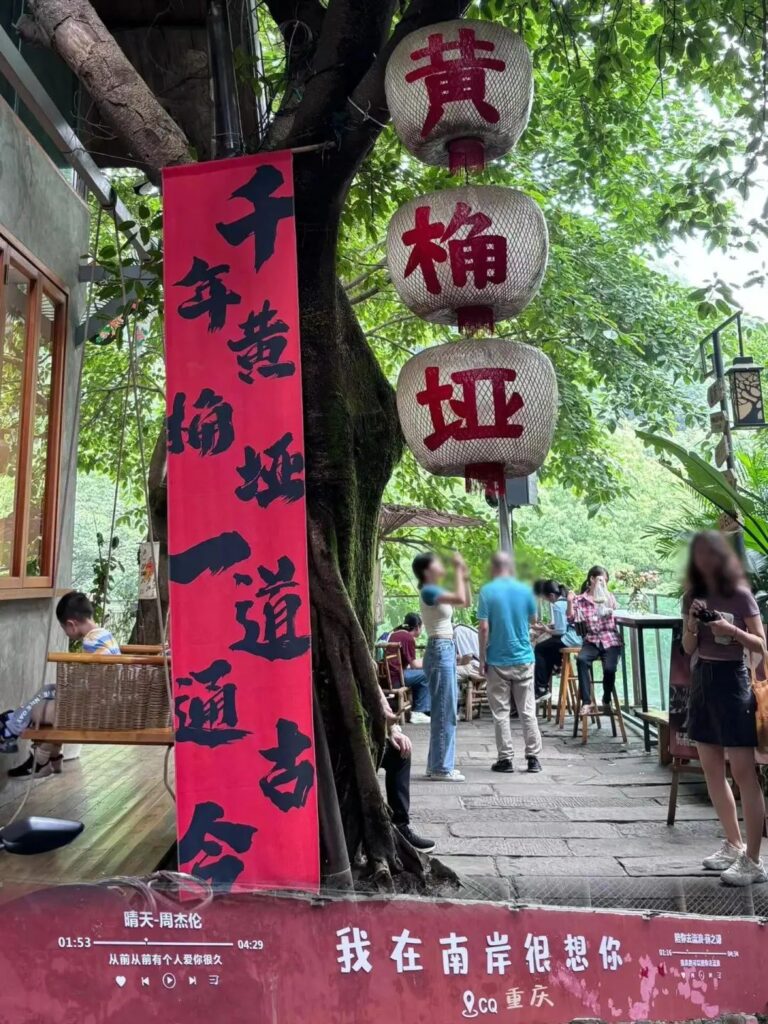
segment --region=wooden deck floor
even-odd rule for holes
[[[90,881],[118,875],[144,875],[154,870],[175,842],[175,806],[163,783],[164,749],[111,746],[84,746],[80,760],[65,762],[63,774],[36,781],[21,816],[39,815],[77,819],[85,824],[85,831],[67,847],[50,853],[26,857],[0,853],[0,884],[17,893],[21,887]],[[25,793],[30,780],[9,780],[0,794],[0,823],[9,820]]]

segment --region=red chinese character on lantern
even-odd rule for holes
[[[427,116],[421,131],[422,138],[428,136],[441,119],[447,103],[469,100],[473,103],[478,113],[485,121],[495,124],[499,119],[499,111],[485,99],[486,83],[485,73],[489,70],[500,72],[507,66],[503,60],[481,57],[481,52],[494,52],[495,44],[489,40],[477,40],[475,30],[471,28],[460,28],[457,40],[445,41],[441,33],[429,34],[425,48],[413,51],[410,56],[415,62],[426,58],[426,64],[406,74],[405,81],[410,83],[424,78],[429,105]],[[456,56],[448,60],[444,59],[445,55],[455,52]]]
[[[439,367],[426,367],[425,372],[425,388],[416,394],[417,403],[428,407],[434,431],[424,439],[424,445],[433,452],[449,439],[464,441],[483,439],[518,438],[523,434],[524,426],[509,420],[524,407],[524,400],[516,390],[507,395],[507,383],[513,383],[517,376],[516,370],[506,368],[481,368],[452,372],[450,378],[452,383],[441,384]],[[481,424],[478,406],[477,384],[483,380],[490,383],[493,422]],[[447,421],[443,406],[446,402],[457,418]],[[454,398],[456,386],[460,394]]]
[[[431,208],[427,206],[416,207],[414,226],[400,236],[405,246],[413,247],[404,271],[405,279],[418,268],[422,273],[428,292],[440,295],[441,289],[435,265],[449,260],[453,283],[461,287],[465,286],[471,274],[475,287],[482,290],[489,283],[503,283],[507,276],[507,238],[502,235],[485,233],[492,225],[492,218],[480,211],[473,214],[470,205],[461,201],[456,203],[453,215],[447,227],[440,221],[431,222]],[[463,238],[455,238],[456,233],[465,226],[470,228]]]

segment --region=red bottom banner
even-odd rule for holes
[[[181,1024],[210,1020],[256,1024],[387,1024],[398,1019],[413,1024],[454,1024],[473,1019],[511,1024],[563,1024],[576,1018],[598,1018],[608,1021],[709,1019],[728,1012],[763,1013],[768,1002],[768,976],[761,972],[766,946],[766,929],[757,921],[539,909],[517,909],[500,904],[399,899],[326,901],[272,896],[220,896],[205,904],[178,903],[150,890],[71,887],[38,892],[4,904],[0,942],[1,1018],[15,1024],[154,1024]]]

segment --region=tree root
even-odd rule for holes
[[[361,815],[362,839],[370,874],[377,888],[388,890],[393,889],[392,872],[403,871],[403,865],[386,804],[381,792],[369,743],[364,711],[368,712],[379,737],[379,751],[383,740],[384,722],[374,664],[321,527],[315,518],[309,517],[309,543],[312,600],[316,611],[315,626],[320,633],[315,639],[324,660],[329,682],[335,689],[344,729],[350,750]]]

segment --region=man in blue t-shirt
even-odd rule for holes
[[[494,720],[498,758],[491,769],[498,772],[514,772],[510,714],[513,700],[522,724],[528,772],[542,771],[538,756],[543,748],[537,720],[534,690],[534,653],[529,634],[529,623],[535,619],[536,607],[532,589],[514,578],[511,556],[504,552],[496,552],[491,561],[491,581],[482,587],[479,594],[478,609],[481,671],[486,675],[488,700]]]

